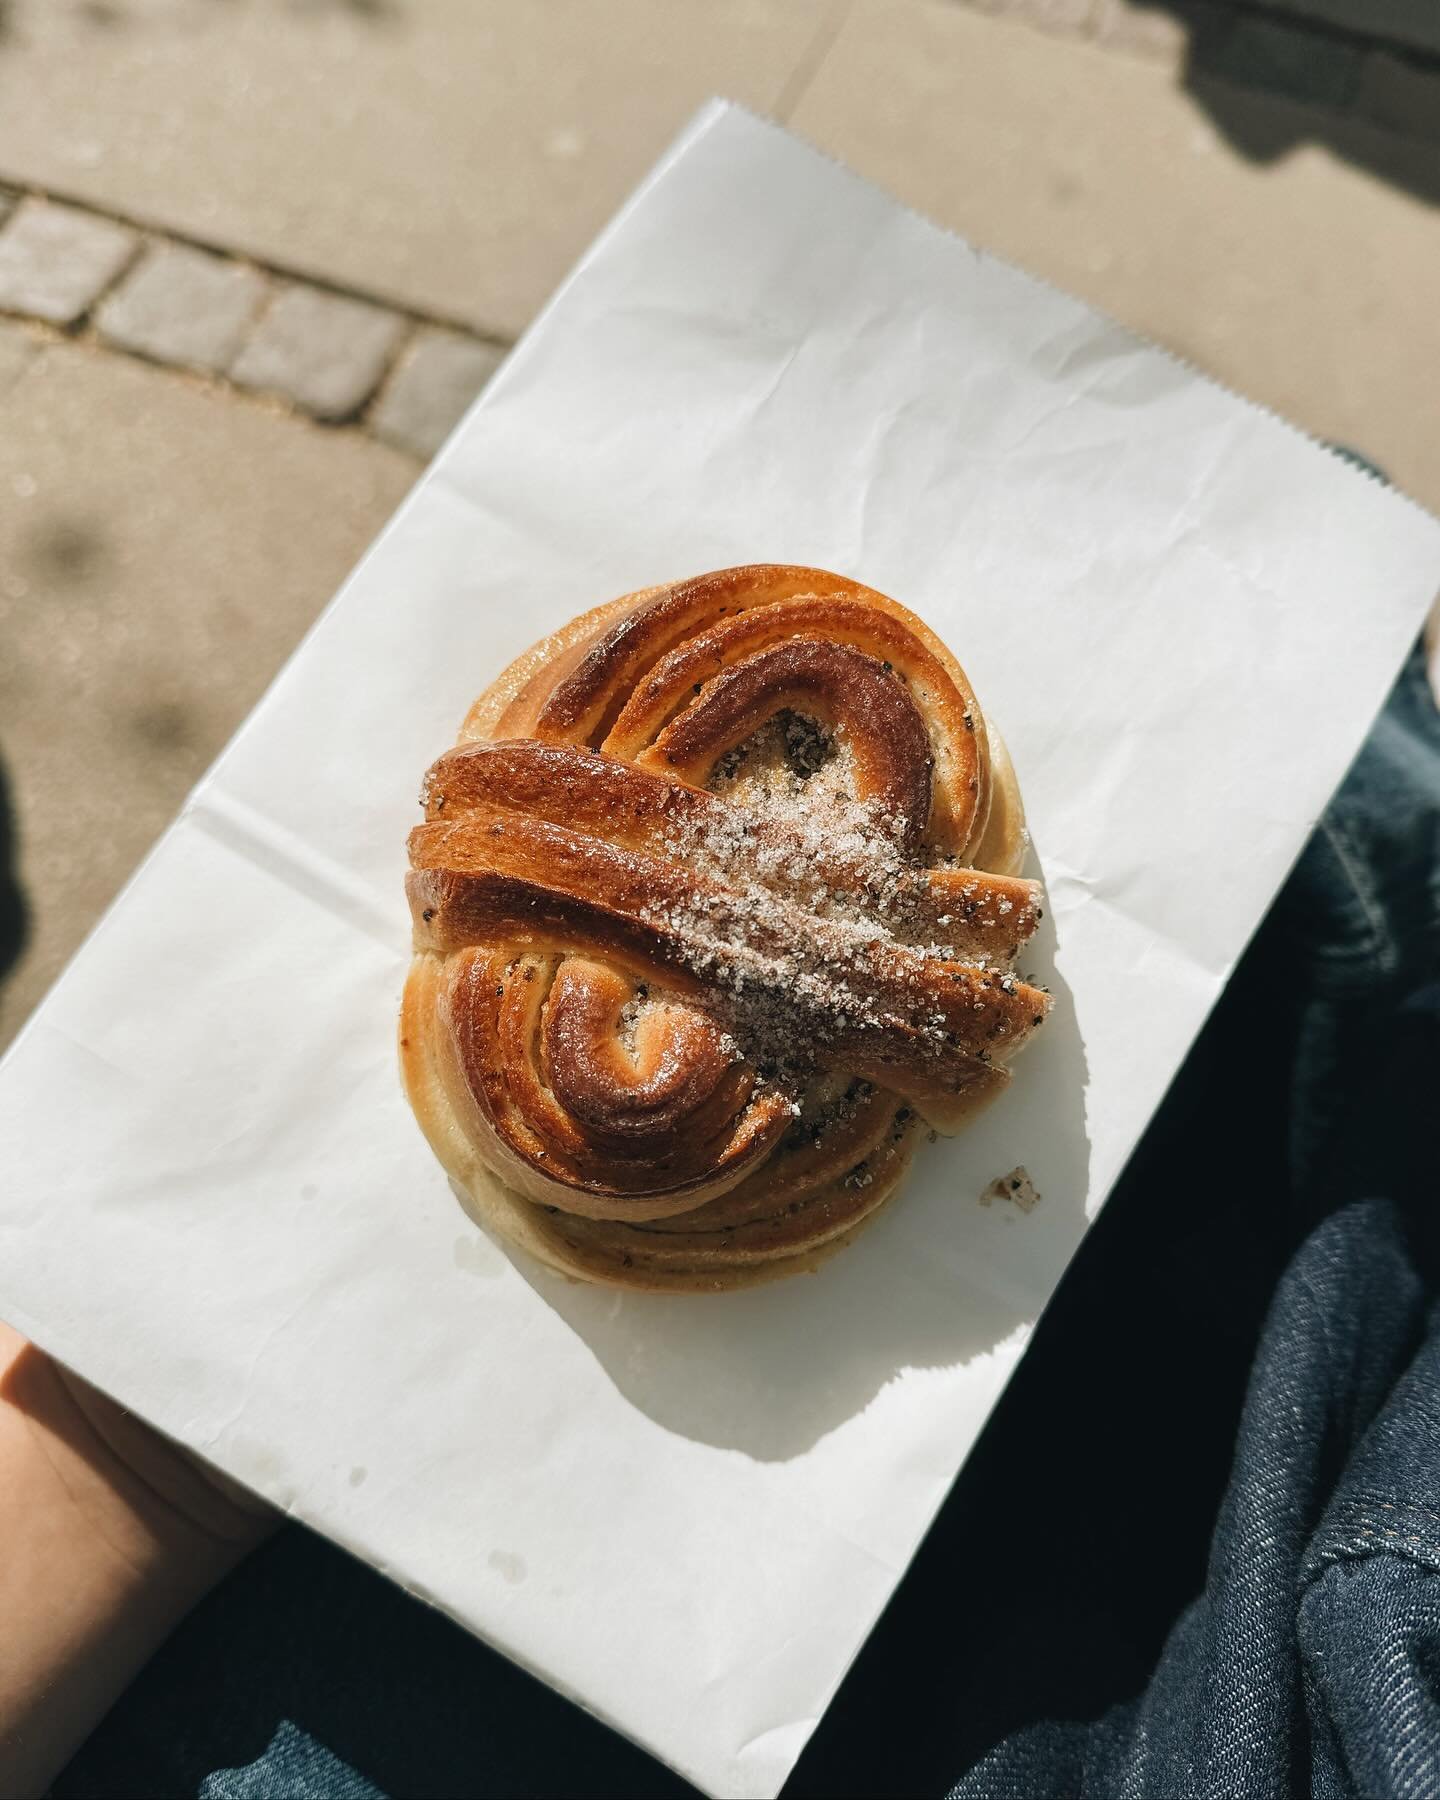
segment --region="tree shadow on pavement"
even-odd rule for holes
[[[1440,57],[1324,26],[1301,16],[1250,11],[1203,0],[1123,0],[1125,14],[1138,23],[1146,15],[1167,14],[1188,33],[1179,84],[1196,100],[1228,142],[1250,161],[1272,164],[1307,144],[1317,144],[1338,158],[1430,204],[1440,204]],[[1436,135],[1430,138],[1384,127],[1356,109],[1370,58],[1387,57],[1399,82],[1432,87]]]

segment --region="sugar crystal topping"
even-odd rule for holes
[[[895,979],[877,979],[886,964],[957,963],[956,916],[936,911],[925,868],[905,848],[909,822],[856,798],[841,731],[829,734],[794,715],[782,714],[745,746],[721,761],[710,783],[725,805],[671,808],[657,851],[703,878],[651,908],[649,917],[673,939],[687,968],[710,986],[723,1019],[746,1057],[767,1077],[803,1073],[835,1039],[887,1028],[942,1054],[956,1042],[944,1012],[934,1009],[917,986],[913,1008],[897,1009]],[[973,1011],[986,1011],[985,989],[1012,994],[1016,985],[998,947],[983,960],[968,951],[954,979],[974,978]],[[961,884],[962,906],[973,914],[981,878]]]

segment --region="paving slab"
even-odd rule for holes
[[[1324,133],[1335,142],[1335,123],[1291,103],[1231,91],[1226,105],[1281,129],[1297,147],[1272,163],[1249,160],[1227,141],[1169,67],[950,7],[910,0],[858,1],[793,115],[795,128],[946,225],[1087,299],[1319,436],[1352,444],[1425,503],[1440,510],[1440,441],[1428,396],[1440,355],[1440,238],[1433,209],[1405,187],[1381,180],[1356,163],[1406,155],[1415,188],[1437,191],[1440,149],[1347,126],[1356,161],[1306,139]]]
[[[1357,103],[1360,111],[1384,129],[1440,142],[1440,64],[1430,63],[1423,66],[1380,50],[1367,56]]]
[[[65,206],[30,198],[18,205],[0,230],[0,310],[29,315],[61,326],[80,319],[131,258],[139,241],[136,233],[120,224]]]
[[[358,300],[298,284],[285,286],[276,296],[228,371],[236,383],[276,393],[323,420],[340,420],[357,413],[375,391],[407,326],[395,312]]]
[[[1177,65],[1184,61],[1192,44],[1204,33],[1216,31],[1224,18],[1223,0],[1170,0],[1162,7],[1136,4],[1136,0],[1100,0],[1091,26],[1097,43],[1129,53],[1157,57]]]
[[[31,933],[22,960],[0,990],[0,1043],[8,1041],[414,480],[414,461],[355,432],[329,430],[162,369],[82,344],[62,341],[40,348],[5,398],[5,429],[0,435],[0,768],[8,773]]]
[[[424,459],[432,458],[503,360],[503,350],[445,329],[427,328],[415,334],[371,415],[370,424],[380,436]]]
[[[1217,78],[1322,107],[1343,110],[1353,98],[1359,85],[1363,56],[1358,44],[1299,28],[1286,20],[1255,17],[1244,13],[1228,13],[1194,38],[1197,62]]]
[[[253,268],[180,244],[163,242],[154,244],[101,307],[96,320],[102,334],[113,343],[165,363],[215,372],[224,369],[234,357],[266,294],[266,280]]]
[[[38,348],[38,340],[30,328],[19,322],[0,319],[0,398],[4,397],[7,391],[17,380]]]
[[[1254,0],[1273,11],[1298,17],[1305,22],[1332,26],[1343,31],[1440,53],[1440,10],[1432,0]]]
[[[386,4],[294,3],[290,0],[126,0],[119,23],[66,0],[7,0],[0,50],[0,180],[36,186],[445,320],[503,336],[515,336],[685,119],[715,91],[768,111],[776,106],[836,15],[837,0],[386,0]]]

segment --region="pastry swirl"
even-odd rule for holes
[[[817,569],[754,564],[634,594],[586,614],[518,659],[472,707],[457,743],[427,773],[407,878],[416,948],[401,1015],[401,1061],[412,1106],[442,1162],[488,1223],[556,1267],[586,1278],[645,1288],[720,1289],[807,1269],[873,1217],[900,1182],[920,1124],[949,1133],[1009,1082],[1008,1062],[1048,1011],[1048,997],[1013,974],[1014,959],[1039,920],[1039,887],[1017,877],[1026,837],[1010,764],[956,660],[920,620],[886,596]]]

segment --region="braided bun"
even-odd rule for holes
[[[896,1191],[921,1124],[950,1133],[1009,1082],[1008,1062],[1048,1011],[1047,997],[1012,974],[1013,959],[1039,919],[1039,887],[1016,876],[1026,846],[1021,805],[1009,762],[956,660],[922,622],[886,596],[817,569],[757,564],[641,592],[587,613],[519,658],[474,705],[456,746],[428,771],[407,883],[417,950],[402,1005],[401,1057],[409,1099],[437,1155],[485,1221],[553,1266],[584,1278],[639,1288],[723,1289],[806,1269],[854,1235]]]

